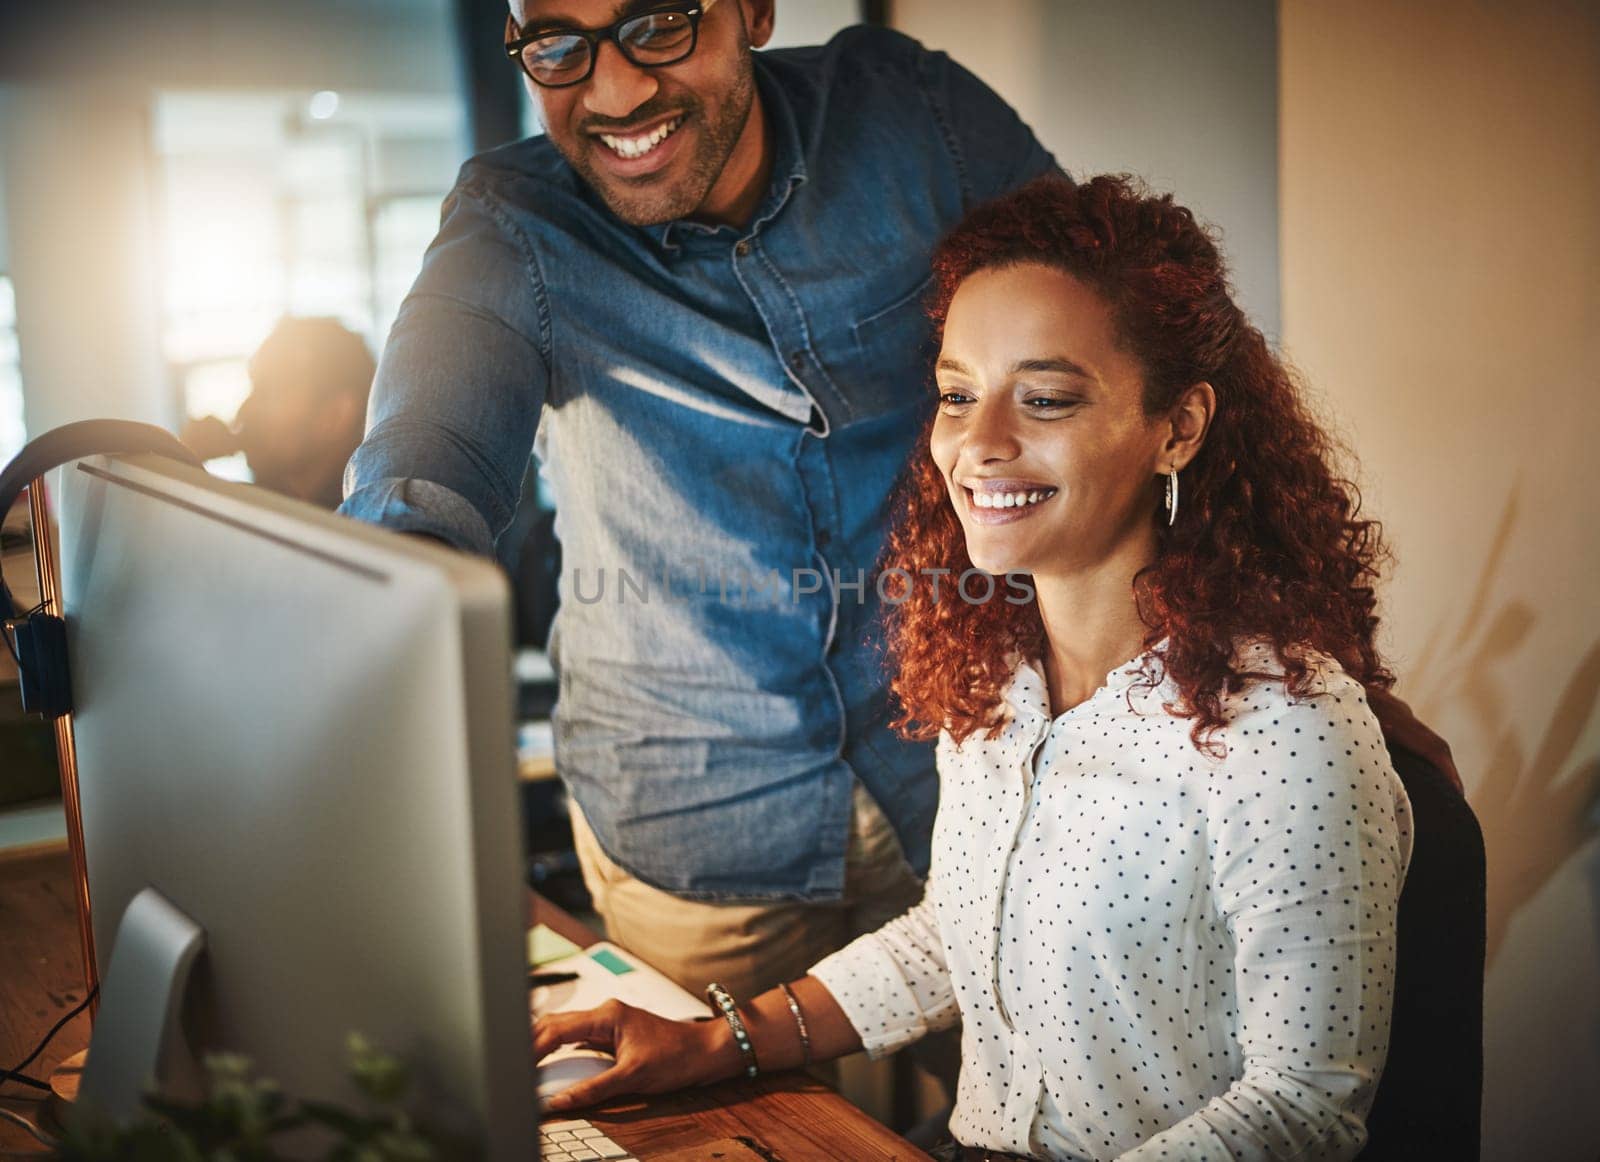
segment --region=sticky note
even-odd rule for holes
[[[527,934],[527,952],[529,965],[535,967],[564,959],[580,953],[581,949],[573,942],[541,923],[534,926]]]
[[[621,975],[635,971],[634,967],[611,950],[602,948],[589,954],[590,958],[615,975]]]

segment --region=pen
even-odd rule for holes
[[[573,981],[579,979],[579,974],[575,972],[550,972],[546,973],[530,972],[528,976],[528,988],[554,985]]]

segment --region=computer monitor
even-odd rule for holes
[[[165,1034],[159,1085],[181,1089],[194,1052],[242,1052],[290,1095],[360,1105],[346,1072],[346,1035],[357,1031],[414,1068],[421,1118],[480,1140],[486,1157],[527,1159],[534,1153],[534,1114],[506,583],[495,566],[423,540],[379,530],[154,456],[85,459],[61,472],[63,598],[69,623],[84,834],[102,997],[84,1082],[84,1100],[124,1114],[152,1074],[150,1042],[164,988],[175,992],[183,1032]],[[203,947],[184,985],[184,917],[203,932]]]

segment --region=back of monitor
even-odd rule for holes
[[[346,1035],[356,1031],[415,1067],[420,1111],[446,1129],[484,1138],[490,1157],[529,1157],[533,1135],[507,603],[504,580],[492,565],[152,457],[89,459],[62,472],[63,592],[71,634],[81,795],[96,940],[104,971],[117,925],[135,894],[152,886],[206,934],[184,1007],[186,1034],[197,1048],[242,1052],[293,1095],[354,1104],[360,1099],[346,1075]]]

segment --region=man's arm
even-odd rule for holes
[[[1040,175],[1065,173],[1056,160],[1017,114],[998,94],[964,67],[942,52],[929,52],[923,57],[920,70],[924,95],[943,131],[961,176],[963,194],[967,208],[1007,192]]]
[[[487,554],[514,513],[549,381],[548,336],[541,334],[542,286],[531,245],[496,211],[484,192],[468,181],[454,190],[444,206],[440,233],[429,249],[416,283],[401,309],[380,360],[369,409],[367,435],[347,467],[342,513],[401,531],[428,534],[461,548]]]

